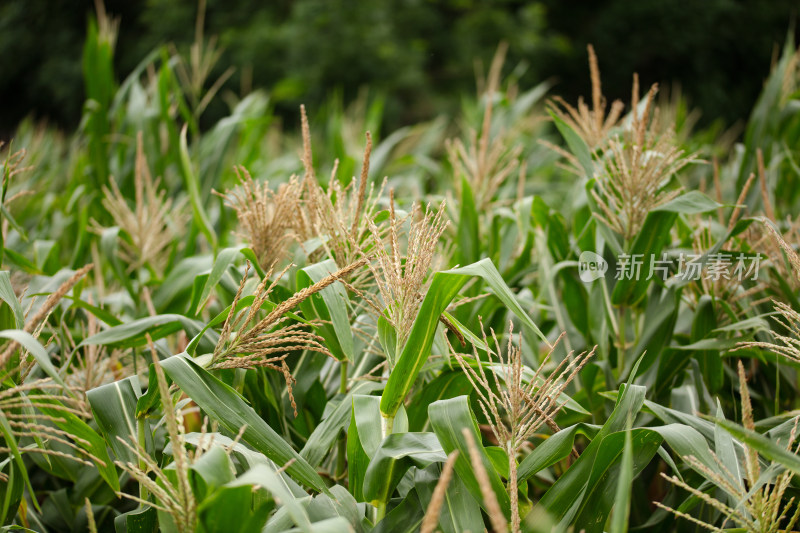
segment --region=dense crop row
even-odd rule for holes
[[[652,531],[741,528],[761,532],[790,531],[798,520],[796,439],[800,354],[800,236],[796,219],[800,116],[797,106],[798,52],[787,44],[738,143],[731,132],[694,132],[684,102],[660,98],[656,87],[641,91],[634,75],[631,102],[606,104],[593,51],[589,49],[593,95],[575,107],[549,95],[548,85],[525,90],[504,79],[502,45],[475,100],[467,99],[458,121],[443,119],[385,134],[380,131],[380,101],[309,119],[299,112],[300,135],[285,134],[271,115],[268,96],[258,91],[238,100],[207,79],[218,53],[200,39],[188,59],[159,49],[119,85],[112,70],[114,25],[101,15],[89,31],[83,58],[87,97],[81,130],[68,137],[24,123],[3,154],[2,233],[0,391],[0,521],[8,531],[376,531]],[[230,115],[203,132],[199,120],[213,97],[230,100]]]

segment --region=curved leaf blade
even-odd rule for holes
[[[470,277],[481,277],[501,302],[519,318],[525,326],[549,345],[547,339],[522,308],[502,278],[491,260],[485,259],[468,266],[436,273],[421,305],[406,343],[388,380],[381,399],[381,411],[385,417],[393,417],[402,404],[429,356],[440,317]]]
[[[446,454],[450,454],[455,449],[459,449],[459,455],[455,465],[455,470],[477,502],[483,502],[482,494],[469,459],[470,455],[468,445],[461,431],[466,428],[471,434],[478,448],[479,455],[489,477],[491,486],[506,517],[510,517],[510,499],[503,483],[484,448],[481,444],[482,440],[475,417],[470,408],[467,395],[435,402],[429,406],[429,414],[432,427]]]
[[[202,409],[210,416],[231,432],[238,433],[245,426],[242,440],[278,464],[283,465],[294,459],[286,470],[303,484],[320,492],[328,493],[327,486],[312,466],[279,435],[248,405],[236,391],[180,353],[165,360],[160,363],[171,379]]]

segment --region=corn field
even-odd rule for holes
[[[633,72],[630,101],[606,102],[594,50],[586,50],[592,93],[576,104],[563,101],[549,83],[522,88],[506,73],[502,43],[473,96],[465,97],[460,114],[383,133],[381,98],[363,98],[348,108],[298,109],[295,125],[280,123],[265,92],[235,95],[213,76],[220,49],[200,32],[187,56],[168,46],[151,52],[128,78],[118,82],[113,69],[116,22],[101,12],[90,23],[82,60],[86,99],[80,129],[68,135],[26,120],[2,150],[0,278],[0,502],[1,531],[68,532],[511,532],[738,531],[768,533],[800,530],[798,430],[800,374],[800,52],[788,41],[774,64],[756,105],[742,130],[693,129],[697,116],[682,99],[642,84]],[[229,116],[201,129],[205,108],[217,98],[229,105]]]

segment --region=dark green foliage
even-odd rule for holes
[[[593,43],[599,52],[605,90],[610,99],[628,99],[631,72],[638,71],[645,82],[675,83],[703,113],[703,124],[721,117],[728,125],[745,117],[758,95],[776,44],[783,41],[797,7],[791,0],[755,1],[668,2],[628,0],[568,2],[550,0],[531,3],[512,0],[485,3],[471,0],[388,0],[374,1],[313,0],[265,2],[208,0],[207,35],[218,35],[226,51],[216,75],[232,64],[238,71],[225,87],[239,94],[241,82],[268,89],[282,116],[291,119],[299,102],[317,109],[325,102],[352,102],[363,88],[387,95],[386,126],[392,128],[430,117],[443,110],[455,112],[458,95],[474,85],[473,59],[480,58],[485,64],[500,40],[509,41],[509,63],[526,86],[548,77],[557,80],[560,94],[572,101],[589,92],[585,72],[585,43]],[[0,134],[8,137],[16,123],[28,113],[72,126],[79,121],[82,96],[79,68],[76,60],[93,2],[51,2],[43,0],[11,0],[0,7],[0,49],[4,74],[0,89],[4,100],[15,102],[0,115]],[[122,18],[116,68],[124,78],[151,49],[171,41],[185,51],[194,39],[195,2],[158,0],[137,3],[112,0],[105,3],[109,12]],[[206,128],[225,113],[223,103],[214,101],[204,122]]]

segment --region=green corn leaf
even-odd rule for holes
[[[35,275],[42,274],[41,270],[31,261],[24,256],[17,252],[8,248],[4,248],[3,251],[5,255],[5,259],[7,259],[13,264],[20,268],[23,271]]]
[[[674,331],[674,325],[678,318],[679,302],[679,291],[671,288],[661,295],[655,291],[650,293],[645,312],[644,327],[639,336],[639,341],[631,353],[636,354],[645,354],[641,364],[640,373],[646,370],[659,359],[664,349],[668,347]],[[630,373],[637,360],[631,357],[626,363],[620,379],[629,379],[633,377]]]
[[[460,396],[455,398],[433,402],[428,409],[432,427],[444,450],[448,455],[456,449],[460,452],[455,464],[455,471],[466,485],[471,495],[484,506],[480,488],[470,461],[469,449],[462,430],[466,428],[472,435],[489,478],[491,486],[506,517],[510,517],[510,502],[508,494],[502,481],[491,462],[488,455],[482,445],[481,435],[474,415],[469,406],[468,396]]]
[[[518,482],[522,483],[540,471],[568,457],[572,451],[574,440],[580,429],[579,425],[573,425],[558,432],[549,437],[539,445],[521,461],[518,467]]]
[[[603,437],[586,483],[585,490],[580,500],[579,509],[574,524],[588,533],[603,533],[606,521],[616,503],[625,506],[624,502],[616,499],[619,483],[626,483],[626,491],[630,491],[632,485],[626,478],[625,445],[628,431],[619,431]],[[631,453],[627,474],[632,481],[650,462],[664,440],[657,432],[642,428],[637,428],[630,432],[631,445],[629,449]],[[627,518],[627,509],[623,513],[623,518]]]
[[[715,394],[720,390],[724,383],[724,366],[718,350],[699,350],[692,355],[698,361],[703,378],[710,393]],[[705,339],[717,326],[717,310],[711,297],[707,295],[703,295],[696,306],[695,315],[692,325],[690,340],[695,343]]]
[[[78,346],[98,345],[116,347],[124,347],[139,346],[147,343],[145,333],[150,333],[154,340],[178,330],[183,329],[192,336],[201,331],[205,325],[199,322],[178,314],[163,314],[142,318],[104,330],[83,340]]]
[[[540,500],[537,505],[558,521],[569,521],[576,516],[581,506],[584,497],[591,488],[588,483],[593,471],[593,465],[598,456],[601,444],[607,435],[620,431],[625,428],[628,418],[636,415],[643,405],[645,394],[645,387],[633,385],[626,385],[623,390],[611,415],[591,442],[575,462],[550,488]]]
[[[619,476],[616,489],[609,533],[626,533],[628,530],[628,519],[630,511],[631,495],[633,485],[634,471],[633,446],[633,441],[630,428],[625,433],[625,440]]]
[[[308,298],[301,303],[301,309],[307,318],[316,317],[326,323],[316,328],[326,340],[326,344],[334,355],[340,360],[354,360],[353,336],[350,326],[348,307],[349,299],[343,285],[339,283],[334,283]],[[310,286],[338,270],[334,260],[327,260],[306,267],[297,271],[297,290],[301,290]]]
[[[237,487],[249,485],[257,485],[267,490],[286,508],[288,513],[296,525],[300,526],[300,531],[307,532],[312,532],[310,519],[306,511],[300,503],[288,489],[281,479],[271,468],[266,465],[261,464],[255,466],[232,481],[227,484],[228,487]]]
[[[55,400],[37,399],[37,408],[46,415],[50,416],[54,424],[62,430],[76,437],[75,442],[95,458],[95,463],[101,476],[115,492],[120,490],[119,478],[112,460],[108,454],[106,441],[85,422],[73,413],[57,408],[62,405]],[[54,407],[45,407],[45,403]]]
[[[660,260],[662,251],[669,242],[671,229],[677,218],[677,213],[666,211],[652,211],[647,216],[641,230],[635,238],[630,250],[629,255],[642,263],[638,276],[633,268],[633,258],[627,267],[631,269],[625,274],[629,276],[618,280],[614,287],[611,300],[614,305],[627,305],[635,303],[643,297],[652,279],[648,279],[651,261]]]
[[[579,135],[565,122],[552,111],[548,111],[558,130],[566,142],[571,152],[578,160],[585,173],[586,180],[594,177],[593,158],[590,149]]]
[[[206,237],[211,245],[215,248],[217,240],[213,227],[204,207],[198,184],[199,180],[195,174],[188,148],[187,137],[187,130],[188,126],[184,125],[180,134],[180,169],[188,192],[195,224]]]
[[[132,511],[117,516],[114,520],[114,526],[117,533],[154,533],[158,531],[158,522],[157,513],[155,509],[151,507],[147,507]]]
[[[25,487],[24,481],[18,469],[17,463],[13,461],[13,457],[8,457],[0,463],[0,471],[8,478],[6,482],[0,484],[0,501],[2,501],[2,509],[0,509],[0,525],[7,525],[13,520],[17,513]]]
[[[458,247],[459,261],[463,264],[470,264],[479,260],[481,254],[479,232],[479,220],[471,186],[466,178],[462,176],[461,183],[461,197],[459,221],[457,233],[459,246]]]
[[[661,435],[678,456],[684,457],[689,456],[693,456],[710,471],[719,473],[720,469],[713,456],[706,440],[697,430],[687,425],[675,423],[651,428],[649,428]]]
[[[129,294],[134,294],[129,275],[127,276],[119,258],[120,227],[114,226],[102,230],[100,241],[100,249],[106,262],[110,265],[117,280],[125,287]]]
[[[35,494],[29,478],[28,473],[23,460],[16,440],[14,436],[9,422],[4,413],[0,409],[0,429],[7,448],[9,448],[9,455],[13,458],[17,471],[21,476],[24,485],[32,496]],[[31,499],[35,509],[41,512],[37,499],[33,497]],[[5,493],[8,496],[12,493]]]
[[[131,446],[138,441],[137,418],[136,420],[137,391],[134,386],[138,387],[138,379],[136,376],[101,386],[87,392],[87,398],[92,409],[96,421],[106,440],[118,459],[124,462],[136,463],[137,459],[133,453],[125,444]],[[156,373],[151,372],[151,377]]]
[[[416,533],[424,517],[425,510],[422,507],[415,489],[411,489],[399,504],[392,508],[383,519],[375,527],[371,533]]]
[[[763,456],[770,460],[783,466],[796,474],[800,474],[800,457],[763,435],[754,431],[747,429],[740,425],[723,419],[717,419],[716,423],[735,438],[757,451]]]
[[[736,452],[736,444],[730,433],[724,430],[719,424],[715,424],[714,445],[716,455],[729,474],[725,477],[736,486],[740,485],[744,486],[744,478]],[[725,419],[719,400],[717,404],[716,418],[720,421]],[[738,505],[737,499],[728,493],[729,504],[734,506]]]
[[[71,307],[83,309],[87,311],[105,323],[110,326],[116,326],[122,324],[122,322],[107,310],[103,309],[77,298],[73,297],[69,295],[65,295],[63,299],[72,301]]]
[[[677,197],[649,213],[646,218],[641,230],[636,237],[629,253],[632,257],[637,256],[642,260],[641,272],[632,279],[621,279],[616,283],[612,296],[612,302],[616,305],[635,303],[643,297],[651,280],[648,280],[651,265],[651,261],[660,260],[663,249],[669,242],[671,229],[680,214],[697,214],[706,212],[723,206],[697,191],[691,191]]]
[[[655,209],[658,211],[671,212],[680,214],[691,215],[705,213],[724,206],[699,191],[687,191]]]
[[[259,261],[255,253],[251,248],[247,247],[242,247],[240,250],[241,254],[252,264],[261,279],[265,278],[267,274],[259,263]]]
[[[47,352],[44,348],[31,334],[21,330],[2,330],[0,333],[0,338],[8,339],[16,342],[29,352],[42,370],[55,382],[63,387],[66,392],[74,396],[74,394],[66,385],[55,366],[53,365]]]
[[[359,502],[364,501],[363,488],[365,476],[370,463],[382,441],[382,426],[383,420],[379,407],[380,397],[355,394],[352,398],[352,410],[347,435],[348,485],[352,494]],[[404,409],[400,409],[395,420],[394,432],[401,433],[407,430],[408,424]]]
[[[493,263],[487,258],[471,265],[435,274],[412,327],[410,334],[386,385],[381,401],[381,412],[388,417],[393,417],[408,394],[429,355],[440,316],[470,277],[481,277],[502,303],[518,317],[526,327],[548,344],[547,339],[522,308],[506,285]]]
[[[451,479],[446,491],[446,495],[439,516],[439,525],[444,533],[460,533],[466,531],[483,531],[485,527],[479,504],[472,496],[458,475],[454,475]],[[436,463],[422,470],[417,470],[414,481],[414,485],[423,508],[428,508],[436,485],[441,476],[442,464]]]
[[[10,281],[9,271],[0,271],[0,299],[8,304],[12,311],[14,316],[16,329],[23,329],[25,320],[23,311],[18,299],[17,299]]]
[[[380,445],[381,425],[381,419],[379,407],[380,398],[376,397],[360,395],[353,395],[351,404],[352,408],[347,438],[348,482],[349,489],[357,501],[365,501],[363,490],[364,479],[371,458]]]
[[[305,485],[320,492],[328,492],[327,486],[311,465],[299,454],[258,415],[242,398],[237,392],[183,355],[176,355],[161,362],[162,367],[172,380],[204,411],[228,430],[236,434],[244,426],[243,441],[279,465],[284,465],[294,458],[294,463],[288,466],[287,471]]]
[[[197,297],[193,300],[190,312],[194,315],[198,315],[207,302],[213,290],[222,278],[222,277],[235,260],[240,253],[240,249],[234,247],[220,250],[214,262],[212,269],[208,274]]]
[[[137,397],[135,408],[135,417],[138,419],[148,416],[152,411],[160,406],[160,394],[158,387],[157,375],[152,362],[149,366],[148,377],[148,387],[145,393]],[[166,381],[170,382],[168,376]]]
[[[397,351],[397,334],[396,329],[383,314],[377,318],[379,319],[377,325],[379,341],[382,348],[391,366],[395,364],[398,356]]]
[[[347,428],[352,408],[354,395],[364,395],[381,388],[378,383],[361,381],[357,383],[341,400],[328,416],[317,426],[309,437],[300,453],[312,466],[319,466],[332,447],[342,430]]]
[[[370,462],[365,475],[363,490],[364,499],[376,505],[380,502],[387,502],[400,480],[412,466],[422,469],[435,462],[444,462],[447,458],[437,437],[432,433],[395,433],[387,436],[378,449]]]
[[[318,524],[325,520],[339,518],[345,520],[350,526],[354,526],[357,531],[361,532],[363,512],[359,511],[359,507],[356,501],[346,488],[341,485],[334,485],[331,489],[332,496],[322,494],[315,496],[306,508],[310,518],[314,523],[311,528],[319,527]]]
[[[198,276],[213,269],[213,256],[206,254],[191,256],[177,262],[153,293],[153,305],[157,310],[171,307],[184,306],[188,307],[187,296],[191,296],[191,291]]]
[[[192,473],[191,480],[193,484],[193,491],[198,499],[202,500],[224,485],[234,480],[235,467],[226,451],[219,445],[214,445],[189,467]],[[172,453],[171,442],[164,453]]]
[[[429,427],[428,409],[431,404],[436,401],[463,395],[469,395],[473,390],[472,386],[464,372],[457,370],[443,372],[416,393],[410,402],[408,407],[409,427],[411,431],[426,431]]]
[[[219,487],[197,507],[198,521],[202,531],[206,533],[247,533],[261,530],[268,518],[269,508],[265,503],[255,509],[251,509],[252,493],[252,487],[243,485],[234,487]]]

